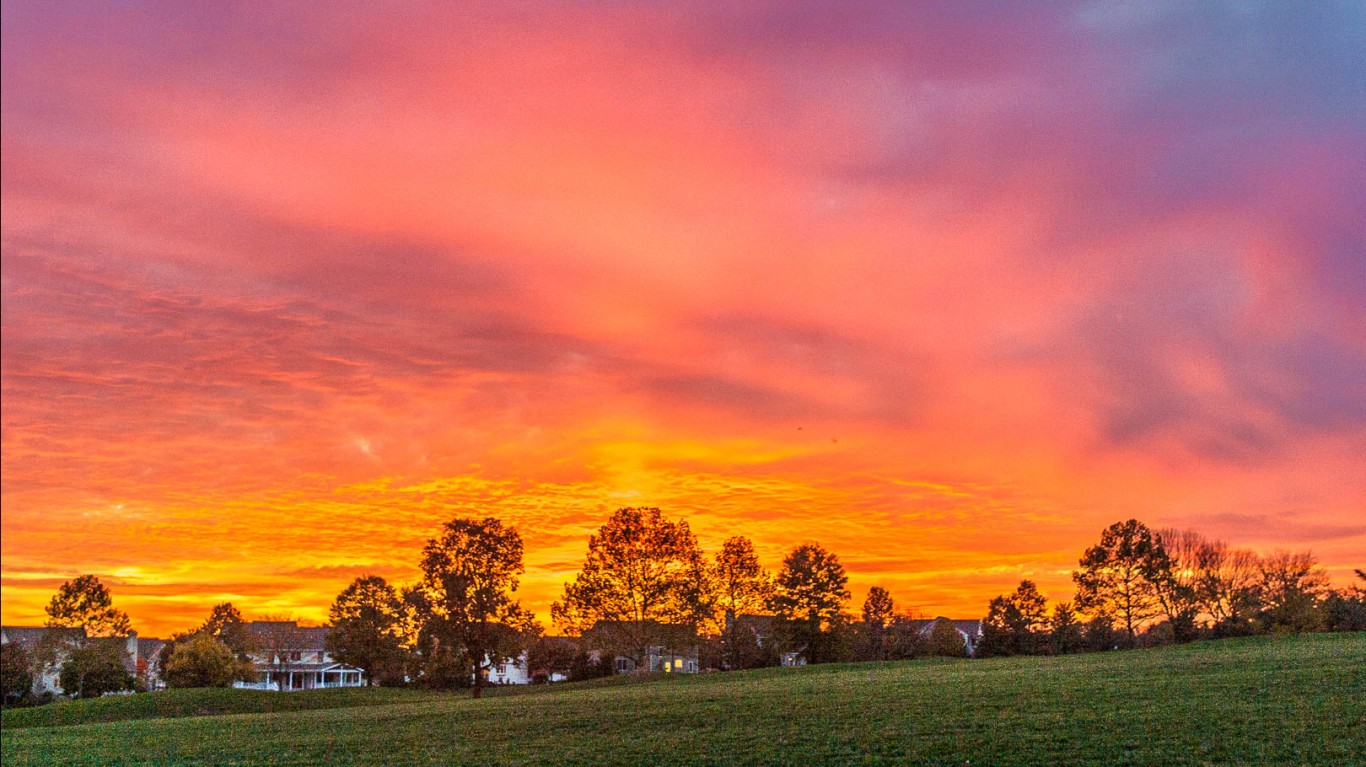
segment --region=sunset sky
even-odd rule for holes
[[[521,597],[549,625],[549,604],[582,561],[588,536],[619,506],[650,505],[687,520],[710,553],[729,535],[749,535],[770,568],[794,545],[815,540],[838,554],[850,573],[855,612],[870,585],[889,587],[900,609],[980,618],[990,598],[1031,577],[1051,600],[1071,599],[1070,571],[1106,525],[1129,517],[1193,529],[1255,550],[1311,549],[1340,583],[1366,559],[1366,5],[1358,2],[550,3],[4,3],[3,12],[3,534],[0,539],[4,624],[38,624],[56,586],[81,572],[99,575],[145,636],[196,625],[216,602],[319,621],[336,594],[360,573],[411,582],[423,542],[452,516],[497,516],[522,532],[528,561]]]

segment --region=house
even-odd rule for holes
[[[258,649],[250,655],[259,675],[255,682],[235,682],[234,687],[280,691],[291,691],[311,689],[365,686],[366,680],[361,669],[334,660],[326,648],[327,627],[301,627],[294,621],[255,621],[245,624]]]
[[[639,658],[610,652],[612,668],[617,674],[642,673],[698,673],[700,669],[699,652],[694,631],[687,627],[651,621],[599,621],[583,633],[582,641],[588,646],[596,648],[589,651],[589,656],[600,662],[609,655],[608,649],[640,648],[644,652]]]
[[[135,674],[142,687],[148,690],[162,689],[166,686],[161,667],[161,654],[167,643],[162,639],[138,637]]]
[[[88,639],[84,628],[65,628],[9,626],[0,628],[0,644],[14,643],[24,648],[34,663],[34,675],[32,693],[36,695],[60,695],[64,693],[59,682],[61,667],[67,658],[69,646],[84,644]],[[136,632],[130,632],[126,637],[112,638],[123,643],[123,663],[128,675],[143,679],[143,668],[157,660],[154,652],[150,657],[143,654],[144,642],[159,643],[161,640],[144,640],[139,638]]]
[[[958,632],[963,639],[967,657],[975,657],[976,646],[982,635],[982,620],[956,620],[943,617],[937,617],[933,619],[918,619],[909,621],[909,625],[922,637],[927,640],[933,635],[935,629],[942,623],[946,623]]]
[[[527,665],[528,655],[524,650],[515,660],[505,660],[487,667],[486,680],[491,684],[530,684],[532,680],[532,675]],[[486,655],[486,664],[488,659]]]

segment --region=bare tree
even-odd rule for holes
[[[1231,549],[1224,541],[1206,540],[1196,553],[1194,585],[1200,609],[1210,617],[1217,631],[1240,633],[1258,609],[1257,584],[1260,560],[1256,553],[1245,549]]]
[[[1278,551],[1262,559],[1258,585],[1263,604],[1263,616],[1269,628],[1296,632],[1309,631],[1319,627],[1321,620],[1317,608],[1330,583],[1327,575],[1310,552],[1295,552]]]
[[[1208,543],[1202,535],[1195,531],[1164,528],[1154,532],[1155,541],[1167,555],[1167,560],[1161,568],[1154,571],[1152,575],[1157,599],[1171,626],[1173,638],[1179,641],[1188,641],[1195,638],[1195,625],[1200,609],[1197,585],[1199,556]]]

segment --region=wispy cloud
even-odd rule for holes
[[[1366,273],[1358,188],[1366,167],[1364,13],[1355,3],[1273,4],[955,3],[936,9],[869,0],[832,9],[819,3],[413,7],[380,16],[362,3],[270,8],[139,3],[99,8],[18,2],[4,5],[3,148],[3,562],[4,620],[33,620],[60,578],[86,570],[105,573],[145,627],[182,628],[223,597],[255,612],[294,610],[315,617],[356,572],[410,579],[420,544],[450,515],[501,515],[528,536],[527,601],[543,613],[594,528],[618,505],[652,504],[689,519],[708,545],[748,533],[771,565],[794,543],[815,538],[845,556],[858,586],[889,583],[900,601],[933,613],[973,614],[1022,576],[1065,598],[1068,567],[1105,524],[1130,516],[1208,530],[1237,544],[1309,547],[1340,569],[1366,544],[1354,517],[1366,506]]]

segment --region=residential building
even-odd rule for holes
[[[951,625],[963,638],[967,656],[975,657],[977,643],[982,637],[982,620],[956,620],[943,617],[937,617],[933,619],[917,619],[909,622],[910,626],[922,636],[927,639],[931,636],[938,625],[944,623]]]
[[[60,695],[64,693],[60,685],[60,672],[70,647],[90,641],[84,629],[19,626],[0,627],[0,644],[14,643],[24,647],[34,664],[32,693],[36,695]],[[143,669],[156,663],[156,655],[152,648],[159,650],[160,640],[140,639],[135,631],[124,637],[109,638],[122,643],[124,651],[123,658],[124,666],[129,675],[141,679]],[[144,654],[144,647],[151,655]]]
[[[358,668],[336,661],[326,649],[327,627],[301,627],[294,621],[252,621],[245,626],[255,641],[257,649],[251,656],[259,677],[253,682],[235,682],[234,687],[282,691],[365,686],[364,672]]]

